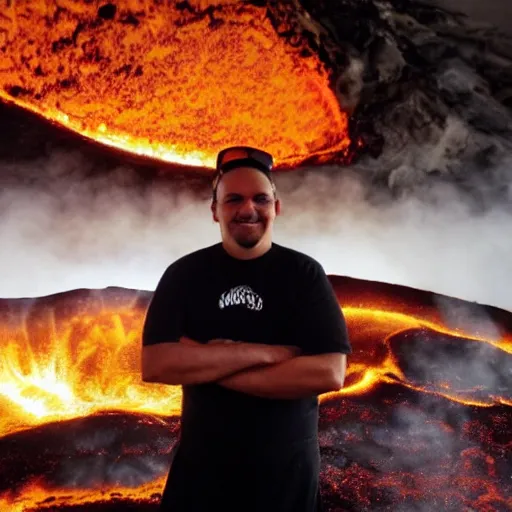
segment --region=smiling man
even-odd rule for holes
[[[183,257],[169,266],[159,282],[147,312],[142,339],[142,377],[144,381],[184,386],[180,436],[176,445],[161,504],[161,510],[176,512],[240,511],[249,512],[315,512],[321,509],[319,488],[318,395],[343,387],[347,355],[351,351],[344,318],[323,268],[311,257],[273,242],[272,227],[281,207],[271,174],[273,159],[268,153],[251,147],[234,147],[221,151],[218,156],[211,207],[213,219],[219,223],[222,241]]]

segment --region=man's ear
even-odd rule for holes
[[[275,202],[275,210],[276,216],[281,214],[281,203],[280,199],[277,199]]]
[[[217,203],[218,202],[214,200],[211,202],[211,206],[210,206],[214,222],[219,222],[218,217],[216,211]]]

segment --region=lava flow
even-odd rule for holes
[[[232,144],[254,144],[275,154],[276,166],[289,167],[307,159],[342,161],[349,145],[348,120],[330,87],[330,73],[309,48],[292,45],[276,33],[265,8],[234,2],[193,2],[145,2],[129,1],[98,6],[96,2],[18,0],[0,13],[0,99],[34,112],[85,137],[130,153],[191,166],[212,167],[217,150]]]
[[[412,509],[425,501],[445,503],[445,510],[507,510],[510,485],[506,476],[511,469],[510,438],[512,397],[509,377],[512,360],[512,314],[402,287],[331,277],[346,317],[353,346],[344,390],[321,397],[320,441],[323,455],[322,486],[331,510],[366,510],[370,503]],[[176,438],[181,396],[179,387],[145,384],[140,379],[140,332],[151,293],[111,288],[101,291],[80,290],[38,299],[0,300],[0,337],[3,348],[0,363],[0,454],[9,463],[0,467],[0,510],[91,510],[92,503],[100,510],[115,510],[116,503],[156,504],[164,482],[170,449]]]

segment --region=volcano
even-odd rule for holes
[[[358,256],[358,273],[367,257],[375,268],[387,242],[392,251],[383,258],[398,263],[394,277],[422,283],[423,289],[332,274],[330,280],[346,317],[353,349],[343,390],[320,397],[321,489],[327,511],[509,511],[512,507],[511,392],[512,312],[482,304],[483,285],[467,289],[467,283],[481,280],[507,305],[512,255],[508,234],[512,193],[512,36],[432,1],[320,0],[247,1],[219,0],[86,2],[17,0],[5,3],[0,12],[0,240],[0,492],[0,510],[19,512],[157,511],[179,427],[181,388],[142,383],[140,376],[140,334],[157,269],[207,236],[193,224],[186,236],[177,228],[197,216],[196,206],[209,198],[209,182],[217,150],[232,144],[251,144],[273,152],[285,193],[297,195],[303,221],[299,226],[306,245],[337,261],[366,230],[361,203],[350,203],[358,188],[335,180],[346,170],[368,186],[369,205],[381,207],[383,220],[392,222],[382,199],[406,197],[415,209],[417,196],[448,183],[457,193],[426,195],[428,205],[436,210],[461,197],[470,212],[470,244],[460,235],[455,268],[422,261],[413,277],[402,268],[405,254],[419,258],[428,246],[422,224],[411,242],[407,216],[400,216],[399,244],[387,233],[377,234]],[[352,241],[334,220],[341,216],[328,200],[335,194],[335,204],[348,204],[362,220]],[[484,239],[476,227],[488,213],[493,225],[504,222],[499,234]],[[449,244],[452,214],[433,228],[441,246]],[[451,276],[487,242],[487,253],[458,279]],[[433,291],[442,280],[455,282],[459,298]],[[307,227],[315,209],[320,210],[320,229]],[[102,288],[93,284],[102,272],[111,280]],[[126,285],[138,273],[148,287]],[[164,244],[169,236],[180,251]],[[345,239],[339,252],[332,240]]]

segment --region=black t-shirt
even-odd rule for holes
[[[304,355],[332,353],[350,353],[351,349],[343,316],[333,290],[321,265],[314,259],[297,251],[275,244],[261,257],[250,260],[241,260],[231,257],[219,243],[183,257],[169,266],[159,282],[147,312],[143,333],[143,345],[178,341],[182,335],[203,343],[216,338],[229,339],[236,341],[299,346]],[[274,451],[278,447],[317,435],[318,401],[315,395],[299,399],[273,399],[257,397],[225,388],[215,383],[183,386],[183,394],[180,443],[192,449],[199,446],[204,455],[205,447],[222,447],[222,454],[249,446],[257,452],[271,446]]]

